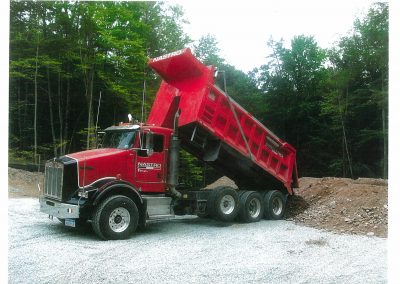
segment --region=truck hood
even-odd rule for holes
[[[126,150],[111,148],[101,148],[103,149],[98,149],[90,150],[74,153],[73,153],[66,155],[66,156],[76,160],[79,162],[83,162],[84,160],[93,159],[104,157],[117,154],[126,151]]]
[[[125,178],[126,173],[127,159],[129,155],[129,151],[127,150],[111,148],[105,148],[101,149],[97,149],[79,152],[66,155],[68,157],[77,161],[79,187],[86,186],[92,184],[98,180],[106,178]]]

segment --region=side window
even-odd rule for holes
[[[138,151],[138,155],[143,157],[147,157],[151,156],[154,152],[162,152],[163,150],[164,140],[164,136],[151,133],[143,133],[141,136],[141,147]]]
[[[153,137],[153,148],[154,152],[161,152],[163,151],[164,137],[165,136],[161,135],[154,134]]]

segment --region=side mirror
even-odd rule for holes
[[[146,135],[145,140],[145,148],[149,150],[153,150],[153,144],[154,146],[153,139],[153,134],[152,132],[148,132]]]
[[[151,156],[153,154],[154,150],[152,149],[146,149],[147,156]]]

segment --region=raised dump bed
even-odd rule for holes
[[[216,169],[236,182],[240,188],[263,190],[280,189],[285,188],[289,194],[293,194],[292,188],[298,186],[298,182],[296,162],[296,151],[292,146],[275,135],[231,98],[215,85],[214,67],[204,65],[192,55],[190,48],[179,51],[150,60],[149,64],[163,79],[147,122],[159,126],[173,128],[175,113],[180,109],[179,126],[179,136],[182,141],[182,147],[195,156],[205,161]]]

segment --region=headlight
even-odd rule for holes
[[[81,189],[78,193],[78,195],[79,197],[88,198],[88,191],[82,190]]]

